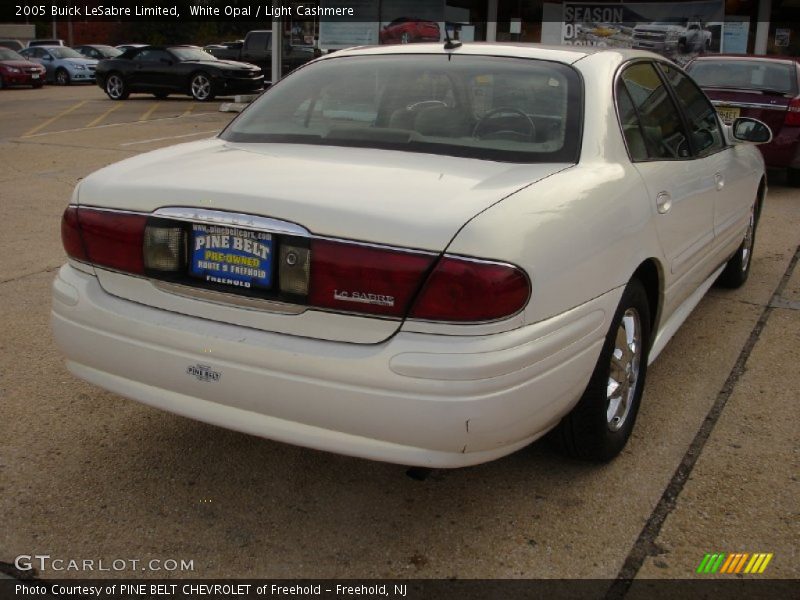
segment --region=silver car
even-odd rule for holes
[[[81,82],[95,83],[95,71],[98,60],[87,58],[71,48],[59,46],[39,46],[27,48],[19,52],[26,58],[42,65],[46,68],[46,81],[55,83],[59,85],[68,85]]]

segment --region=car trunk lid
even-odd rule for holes
[[[119,210],[151,213],[169,206],[171,210],[198,209],[213,214],[249,216],[272,219],[307,232],[312,239],[357,241],[363,248],[372,246],[411,249],[435,262],[461,227],[479,212],[522,188],[569,166],[565,164],[512,164],[392,151],[282,144],[236,144],[212,139],[160,150],[112,165],[87,178],[80,187],[79,204]],[[150,278],[132,277],[110,269],[97,269],[102,287],[114,295],[175,312],[276,332],[341,341],[376,343],[394,334],[402,319],[380,315],[364,316],[337,310],[296,310],[283,304],[262,304],[242,301],[237,289],[219,295],[185,285],[173,285]],[[352,298],[372,298],[371,282],[366,281],[363,288],[344,290]],[[276,249],[291,238],[279,232],[275,236]],[[418,289],[428,271],[424,271],[411,288]]]

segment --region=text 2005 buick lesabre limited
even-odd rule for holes
[[[612,459],[629,439],[643,392],[646,369],[713,282],[736,287],[747,279],[756,225],[766,191],[763,160],[752,142],[767,142],[772,134],[761,122],[745,119],[724,127],[706,97],[677,66],[647,52],[507,45],[417,45],[345,50],[304,66],[264,94],[215,138],[154,151],[104,168],[80,182],[63,217],[62,236],[69,259],[54,281],[53,330],[71,371],[78,377],[138,401],[199,420],[272,439],[355,456],[412,465],[458,467],[492,460],[517,450],[551,430],[569,454],[593,460]]]

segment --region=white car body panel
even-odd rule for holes
[[[53,331],[73,374],[153,406],[251,434],[365,458],[426,466],[453,467],[481,463],[514,451],[549,431],[578,402],[594,366],[627,282],[644,262],[655,266],[659,286],[651,359],[657,356],[742,241],[764,168],[759,152],[751,145],[733,145],[703,160],[631,163],[616,115],[613,91],[615,73],[628,59],[663,59],[645,52],[476,43],[459,47],[454,53],[537,58],[572,64],[583,79],[587,97],[578,164],[515,164],[393,151],[281,144],[236,144],[214,139],[172,147],[123,161],[85,178],[72,201],[81,205],[148,212],[167,206],[184,206],[260,215],[299,224],[314,234],[502,261],[522,267],[531,278],[531,299],[521,313],[494,323],[462,324],[391,320],[310,310],[296,316],[248,309],[165,292],[149,280],[74,263],[62,268],[54,283]],[[360,54],[443,53],[441,43],[343,50],[313,62]],[[659,214],[656,197],[664,190],[672,194],[672,209]],[[202,381],[192,369],[199,365],[221,375],[216,381]]]

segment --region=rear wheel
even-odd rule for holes
[[[195,100],[203,102],[212,100],[214,97],[211,79],[207,73],[203,72],[200,72],[193,75],[190,82],[190,93]]]
[[[55,72],[55,81],[57,85],[65,86],[70,84],[70,76],[66,69],[60,68]]]
[[[110,73],[107,77],[105,84],[105,91],[109,98],[113,100],[124,100],[130,95],[126,84],[122,76],[118,73]]]
[[[717,284],[723,287],[730,288],[737,288],[744,284],[748,278],[754,245],[757,222],[757,202],[751,208],[748,224],[743,241],[735,254],[728,262],[725,268],[717,280]]]
[[[553,438],[561,450],[572,457],[593,461],[608,461],[615,457],[625,446],[630,436],[637,415],[644,386],[650,340],[650,309],[647,294],[640,280],[631,279],[624,291],[596,365],[586,389],[577,405],[561,422],[553,433]]]

